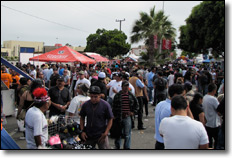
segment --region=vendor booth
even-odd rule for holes
[[[29,58],[30,61],[36,61],[53,62],[76,62],[78,61],[84,64],[95,64],[96,62],[95,60],[91,59],[84,55],[72,49],[67,46],[65,46],[60,48],[59,48],[49,52],[43,54],[32,58]]]
[[[107,62],[110,60],[108,59],[107,58],[100,55],[100,54],[89,52],[87,52],[83,53],[92,58],[97,62]]]

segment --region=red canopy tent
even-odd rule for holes
[[[107,62],[110,60],[96,53],[85,52],[85,54],[95,59],[97,63],[98,62]]]
[[[95,64],[96,62],[95,60],[91,59],[84,55],[66,46],[64,46],[49,52],[40,55],[28,59],[31,61],[35,61],[52,62],[74,62],[78,61],[84,64]]]

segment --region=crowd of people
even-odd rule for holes
[[[108,138],[109,135],[115,139],[115,149],[121,149],[121,140],[124,139],[123,149],[131,149],[131,129],[136,128],[139,130],[146,130],[143,121],[143,117],[148,115],[148,106],[154,106],[155,116],[155,149],[225,149],[225,110],[224,87],[224,72],[218,64],[214,63],[210,66],[198,65],[189,66],[170,62],[162,65],[149,67],[141,66],[135,63],[117,63],[110,65],[100,63],[88,66],[80,64],[72,66],[68,64],[44,64],[40,67],[29,63],[23,65],[17,62],[16,66],[35,79],[33,81],[20,75],[13,70],[2,65],[1,70],[1,79],[6,85],[9,88],[15,89],[15,104],[18,108],[17,119],[25,119],[25,129],[24,136],[26,139],[28,148],[35,149],[41,146],[45,146],[48,136],[47,122],[45,116],[47,110],[50,117],[57,115],[67,115],[71,117],[75,116],[75,120],[78,124],[81,131],[80,136],[84,144],[89,144],[95,147],[97,143],[99,149],[110,149]],[[21,118],[20,115],[23,110],[27,112],[25,118]],[[135,124],[135,119],[138,119],[137,127]]]

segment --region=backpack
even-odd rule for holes
[[[166,86],[165,83],[164,79],[160,78],[159,77],[156,85],[157,90],[162,91],[164,90]]]

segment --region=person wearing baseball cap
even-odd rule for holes
[[[65,115],[65,111],[68,107],[70,103],[71,99],[71,95],[68,89],[63,85],[65,85],[64,78],[63,76],[59,76],[57,79],[57,84],[56,86],[49,89],[48,93],[51,99],[51,103],[49,117],[53,116],[54,115]]]
[[[81,83],[79,84],[78,84],[77,88],[78,96],[76,96],[72,99],[69,107],[67,111],[68,113],[69,111],[69,116],[77,116],[75,117],[74,117],[74,121],[78,123],[80,126],[80,114],[79,116],[82,106],[82,104],[91,99],[90,98],[88,95],[89,87],[89,85],[85,83]]]
[[[110,149],[108,138],[108,134],[110,129],[111,129],[113,118],[114,117],[112,111],[111,107],[108,102],[104,101],[106,100],[101,99],[101,92],[102,94],[100,87],[96,86],[91,86],[89,91],[90,95],[90,100],[86,101],[83,105],[80,112],[81,119],[80,120],[81,138],[84,142],[84,144],[88,145],[92,145],[95,149],[95,147],[97,143],[99,149]],[[87,118],[87,122],[86,127],[84,127],[85,123],[85,119]]]
[[[53,71],[53,75],[52,73],[49,79],[49,88],[55,87],[57,83],[58,82],[56,82],[58,77],[60,76],[58,72],[58,70],[54,65]]]
[[[121,85],[122,86],[122,90],[117,93],[116,94],[114,97],[112,106],[112,110],[115,118],[114,121],[114,125],[116,125],[117,126],[113,126],[116,129],[112,129],[111,131],[112,137],[113,135],[116,139],[115,140],[115,145],[116,149],[120,149],[121,143],[121,139],[123,135],[124,137],[124,149],[130,149],[131,139],[132,120],[131,116],[133,116],[136,112],[137,114],[139,104],[136,98],[129,90],[129,82],[125,80],[124,80]],[[120,130],[120,127],[122,128],[121,131],[123,131],[123,133],[121,135],[120,132],[114,133],[116,132],[118,128]],[[118,126],[117,125],[119,125],[120,122],[120,126]]]
[[[113,99],[116,93],[117,93],[122,89],[121,84],[122,84],[121,77],[121,73],[116,73],[114,74],[115,76],[115,80],[110,81],[107,85],[107,87],[109,90],[109,98],[108,96],[107,100],[110,104],[111,105],[112,105]]]
[[[125,72],[122,76],[122,82],[125,81],[129,81],[129,75],[126,73]],[[135,90],[132,84],[129,82],[129,91],[132,92],[133,95],[135,95]]]
[[[107,98],[107,90],[105,80],[106,76],[105,72],[100,72],[98,75],[98,80],[93,82],[91,86],[98,86],[100,88],[101,92],[101,98],[105,100],[106,102]]]
[[[74,93],[75,96],[78,95],[77,88],[78,84],[83,83],[84,83],[88,84],[89,88],[91,86],[91,82],[86,78],[85,77],[85,72],[84,71],[80,71],[76,74],[79,74],[79,77],[75,84]]]
[[[80,75],[84,75],[85,74],[84,71],[79,71],[78,75],[79,74]]]

